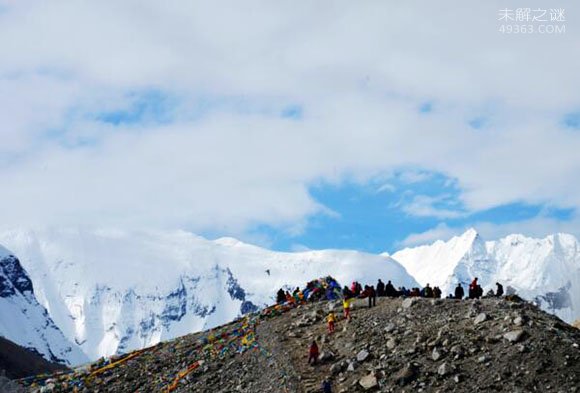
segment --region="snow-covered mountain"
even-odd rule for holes
[[[4,248],[0,246],[0,335],[7,338],[24,347],[34,350],[50,361],[71,364],[76,364],[89,360],[75,345],[68,341],[50,317],[45,308],[37,302],[34,293],[33,284],[17,258]]]
[[[0,242],[18,256],[34,285],[36,298],[68,340],[75,343],[89,360],[154,344],[160,341],[223,324],[254,308],[272,303],[276,290],[283,286],[303,286],[307,280],[331,274],[345,285],[351,281],[374,282],[380,277],[407,286],[416,286],[416,282],[402,266],[389,257],[350,251],[329,250],[294,253],[274,252],[227,238],[210,241],[186,232],[171,232],[59,229],[55,230],[19,230],[0,233]],[[18,314],[19,310],[2,309],[2,321],[8,321],[3,329],[7,338],[19,343],[23,342],[18,326],[27,323],[34,336],[34,326],[31,321],[14,324],[6,316]],[[72,363],[78,363],[78,357],[58,352]]]
[[[495,289],[495,282],[501,282],[505,288],[511,287],[523,297],[536,302],[544,309],[557,315],[570,323],[580,317],[580,246],[577,239],[573,235],[561,234],[551,235],[543,239],[534,239],[519,235],[511,235],[496,241],[484,241],[474,229],[470,229],[462,235],[455,237],[446,242],[437,241],[430,245],[404,249],[392,255],[394,259],[400,262],[421,285],[428,283],[440,286],[444,293],[451,293],[458,282],[467,285],[473,277],[477,277],[485,292],[490,289]]]

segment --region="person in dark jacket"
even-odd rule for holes
[[[284,291],[281,287],[277,293],[276,302],[279,304],[281,304],[285,302],[286,300],[286,296]]]
[[[462,284],[458,283],[456,288],[455,289],[455,299],[462,299],[464,296],[464,290],[461,285]]]
[[[345,285],[342,291],[342,294],[345,299],[348,299],[353,297],[354,295],[352,291]]]
[[[383,283],[381,279],[379,279],[377,285],[377,296],[382,297],[386,296],[385,295],[385,286],[384,281]]]
[[[503,296],[504,292],[503,286],[498,282],[496,282],[497,289],[496,291],[496,295],[497,297],[501,297]]]
[[[330,381],[328,377],[324,379],[322,383],[322,393],[332,393],[332,386]]]
[[[397,292],[390,280],[389,280],[385,288],[385,295],[389,297],[395,297],[397,296]]]
[[[437,286],[436,285],[433,289],[433,297],[436,298],[441,298],[442,293],[439,287]]]
[[[428,282],[423,290],[423,297],[430,298],[434,297],[433,296],[433,291]]]

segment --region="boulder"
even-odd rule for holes
[[[366,376],[360,379],[359,383],[365,390],[369,390],[374,388],[378,386],[378,382],[376,377],[374,373],[371,373]]]
[[[319,356],[319,361],[324,362],[330,361],[334,359],[335,357],[335,355],[330,351],[322,351]]]
[[[358,362],[364,362],[369,356],[370,355],[368,351],[364,350],[362,350],[357,354],[357,358],[356,356]]]
[[[503,335],[504,339],[512,343],[514,343],[518,342],[523,338],[524,332],[523,330],[515,330],[508,332]]]
[[[413,298],[406,298],[402,303],[402,307],[403,309],[407,309],[411,307],[415,303],[415,299]]]
[[[477,325],[487,320],[487,315],[485,313],[482,313],[478,314],[474,321],[474,324]]]

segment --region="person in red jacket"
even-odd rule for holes
[[[477,294],[478,282],[477,283],[478,278],[476,277],[475,277],[469,286],[469,290],[468,295],[469,299],[473,299],[477,297],[476,292]]]
[[[318,346],[315,340],[313,340],[311,345],[309,349],[309,353],[308,364],[316,365],[319,355],[319,351]]]

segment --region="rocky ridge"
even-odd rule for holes
[[[329,335],[323,320],[330,309],[339,309],[339,302],[322,302],[285,310],[270,308],[210,331],[189,335],[105,362],[75,370],[75,373],[44,379],[22,381],[31,392],[188,392],[192,391],[233,392],[316,392],[325,378],[331,379],[334,392],[380,391],[459,392],[495,391],[504,392],[577,392],[580,385],[580,331],[516,297],[512,300],[500,299],[462,300],[408,298],[404,299],[379,298],[376,308],[367,309],[365,300],[356,300],[352,322],[342,321],[340,309],[336,331]],[[313,339],[317,340],[321,351],[318,365],[307,365],[308,346]]]

